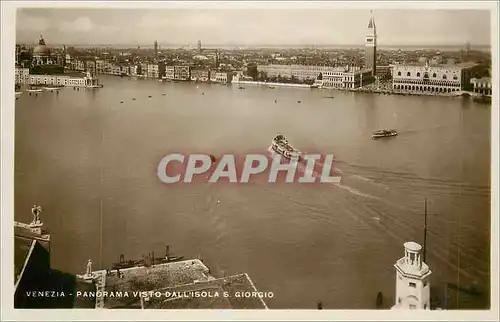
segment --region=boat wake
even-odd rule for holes
[[[351,193],[352,194],[366,198],[376,200],[381,200],[380,198],[373,195],[367,194],[360,191],[349,186],[341,184],[336,184],[337,187],[345,190]]]
[[[387,190],[390,188],[387,185],[380,183],[377,182],[372,179],[359,175],[352,174],[351,176],[358,179],[383,188]]]

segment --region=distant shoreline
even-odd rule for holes
[[[209,50],[218,49],[266,50],[273,49],[303,49],[338,50],[361,49],[365,48],[364,44],[340,45],[318,45],[308,44],[286,45],[254,45],[232,44],[210,45],[203,44],[203,49]],[[460,50],[464,48],[464,44],[446,45],[433,44],[423,45],[395,45],[378,45],[376,49],[383,50],[434,50],[438,49],[442,51],[445,50]],[[155,47],[151,44],[134,45],[128,44],[67,44],[54,44],[54,43],[47,47],[63,47],[61,46],[80,48],[124,49],[137,50],[138,45],[142,49],[152,49]],[[196,48],[190,44],[162,44],[161,47],[169,50],[182,48],[196,50]],[[490,45],[470,44],[470,50],[491,51],[492,46]],[[19,45],[35,46],[38,44],[32,42],[24,43],[20,42]]]

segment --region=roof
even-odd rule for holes
[[[422,246],[415,242],[410,241],[405,243],[404,244],[405,249],[416,252],[420,251],[422,248]]]
[[[263,301],[255,294],[256,290],[247,274],[240,274],[222,278],[169,288],[158,290],[166,296],[160,297],[153,297],[148,301],[143,301],[145,309],[221,309],[225,308],[240,309],[266,309],[267,307]],[[250,296],[241,296],[246,293]],[[167,298],[167,294],[172,296]]]
[[[63,73],[53,73],[45,75],[41,74],[42,75],[38,74],[37,75],[33,74],[31,75],[38,76],[55,76],[66,77],[81,78],[86,77],[86,74],[82,72],[65,72]]]
[[[236,309],[255,308],[268,308],[263,301],[256,297],[238,297],[236,292],[253,292],[257,291],[247,274],[242,274],[216,279],[210,276],[208,268],[198,259],[156,265],[149,267],[136,267],[119,270],[123,277],[119,278],[116,270],[112,270],[106,274],[104,290],[108,294],[104,299],[104,308],[110,309],[117,308],[139,309],[144,308],[154,309],[217,308],[232,308]],[[196,292],[204,296],[178,297],[173,292]],[[140,292],[156,292],[161,295],[157,297],[150,295],[148,300]],[[218,292],[218,296],[208,296],[208,292],[213,295]],[[88,299],[98,294],[89,294]],[[223,296],[224,292],[229,293],[227,297]]]
[[[132,292],[137,291],[141,292],[155,290],[157,289],[192,283],[196,280],[208,280],[208,269],[199,259],[156,265],[152,267],[136,267],[120,270],[124,278],[118,278],[116,272],[106,277],[106,283],[105,290],[109,292]],[[129,302],[127,307],[136,306],[139,302],[135,301],[130,302],[130,298],[117,297],[113,299],[109,297],[105,299],[105,308],[125,307],[123,302]]]

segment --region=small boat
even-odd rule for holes
[[[123,103],[123,101],[120,101],[120,103]]]
[[[323,98],[328,98],[332,99],[335,97],[333,96],[326,96]]]
[[[378,130],[373,132],[372,138],[374,139],[386,137],[391,137],[396,136],[398,135],[397,131],[393,129],[387,130],[388,129],[384,129],[382,130]]]
[[[270,86],[267,88],[271,89],[275,89],[275,87],[274,86]]]
[[[302,158],[302,153],[289,144],[288,140],[282,134],[278,134],[272,141],[270,148],[272,150],[279,154],[288,159],[297,158],[299,162]]]
[[[244,87],[240,86],[239,85],[238,89],[246,89]]]
[[[301,103],[300,99],[299,101],[298,99],[297,103]]]
[[[151,96],[151,95],[147,97],[149,98],[153,97]]]
[[[165,96],[166,94],[167,93],[163,93],[162,96]]]
[[[42,92],[42,89],[29,89],[28,92]]]
[[[136,98],[132,98],[132,100],[136,100]]]

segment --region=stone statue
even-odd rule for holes
[[[38,205],[33,205],[32,209],[31,209],[33,216],[33,223],[37,224],[38,223],[40,222],[40,214],[42,210],[42,207]]]
[[[89,259],[87,266],[87,276],[91,276],[92,274],[92,261]]]

